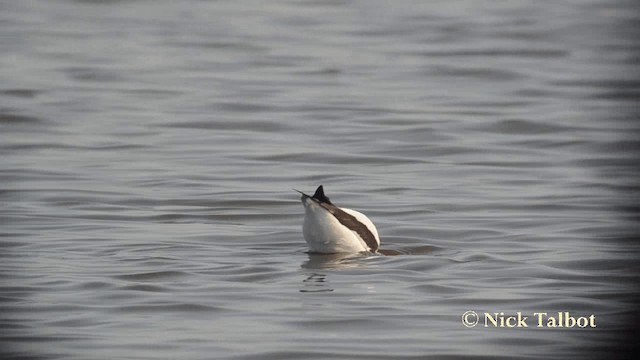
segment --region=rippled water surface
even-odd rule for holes
[[[33,1],[0,1],[0,351],[3,359],[371,359],[474,358],[478,359],[593,358],[625,354],[636,345],[630,334],[639,322],[637,311],[640,125],[638,121],[640,15],[634,1],[337,1]],[[296,189],[311,192],[321,183],[335,204],[363,211],[377,224],[385,256],[309,255],[301,232],[303,212]],[[595,329],[537,327],[533,312],[595,317]],[[486,314],[529,317],[527,328],[485,326]],[[461,315],[474,310],[480,322],[474,327],[464,326]]]

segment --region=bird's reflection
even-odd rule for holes
[[[430,245],[421,245],[402,248],[391,249],[379,249],[378,253],[374,254],[369,252],[353,253],[322,254],[314,253],[308,253],[308,259],[300,266],[305,269],[329,269],[354,268],[366,266],[369,260],[374,257],[379,256],[419,255],[429,254],[438,248]]]
[[[308,260],[301,265],[302,268],[312,270],[303,281],[303,287],[299,292],[308,293],[312,293],[333,292],[334,290],[329,283],[326,274],[319,271],[322,270],[348,268],[354,268],[364,266],[363,261],[372,254],[320,254],[308,253]]]
[[[305,269],[329,269],[352,268],[361,267],[365,265],[365,259],[371,256],[377,256],[370,253],[362,253],[356,254],[350,253],[326,254],[308,253],[309,258],[300,266]]]
[[[361,253],[355,254],[351,253],[335,254],[326,254],[308,253],[308,259],[302,263],[301,268],[311,270],[303,281],[303,287],[300,292],[308,293],[333,292],[326,275],[320,270],[359,268],[367,266],[370,260],[380,256],[420,255],[428,254],[437,249],[433,246],[415,246],[411,247],[394,249],[379,249],[378,254],[366,253]]]
[[[303,282],[303,287],[300,292],[308,293],[331,292],[335,290],[331,288],[327,284],[326,274],[316,273],[311,273]]]

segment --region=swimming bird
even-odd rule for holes
[[[363,213],[347,208],[340,208],[333,204],[324,193],[323,186],[319,185],[312,197],[298,190],[294,190],[302,194],[301,201],[305,208],[305,214],[303,226],[303,234],[311,252],[320,253],[334,253],[377,252],[380,242],[379,236],[376,227]]]

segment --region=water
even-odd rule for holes
[[[639,126],[638,109],[639,12],[633,1],[405,2],[363,1],[100,1],[1,1],[0,6],[0,54],[1,350],[4,359],[273,359],[572,358],[621,356],[636,345],[629,335],[637,327]],[[363,211],[377,224],[386,256],[320,256],[307,254],[301,231],[303,209],[293,187],[310,193],[321,183],[335,204]],[[567,312],[577,317],[595,315],[597,328],[537,328],[533,312]],[[529,316],[527,328],[484,327],[485,313]],[[482,321],[469,329],[460,321],[466,311],[475,311]]]

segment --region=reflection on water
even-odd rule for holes
[[[308,255],[309,259],[300,266],[305,269],[330,269],[351,268],[355,268],[365,266],[368,258],[372,256],[378,256],[380,255],[368,254],[352,254],[348,253],[328,254],[317,254],[309,253]]]
[[[330,270],[351,269],[364,268],[368,266],[377,266],[371,262],[380,256],[415,256],[426,255],[431,253],[438,247],[425,245],[426,246],[413,246],[401,247],[397,249],[379,249],[380,254],[365,253],[353,254],[347,253],[327,254],[307,253],[308,259],[302,263],[301,268],[311,270]],[[329,274],[322,272],[315,271],[308,274],[303,281],[303,287],[299,291],[305,293],[326,292],[331,292],[335,290],[331,287],[328,280]],[[430,261],[430,259],[425,257],[423,261]]]
[[[315,273],[311,273],[303,282],[303,289],[300,290],[300,292],[331,292],[335,290],[331,288],[327,282],[325,274]]]
[[[351,268],[366,266],[371,258],[371,257],[382,256],[417,255],[424,255],[429,254],[438,249],[439,247],[428,245],[422,245],[418,246],[401,246],[395,248],[378,249],[378,253],[374,254],[370,253],[360,253],[356,254],[350,253],[323,254],[313,253],[307,253],[309,257],[300,267],[307,269],[328,269]]]

